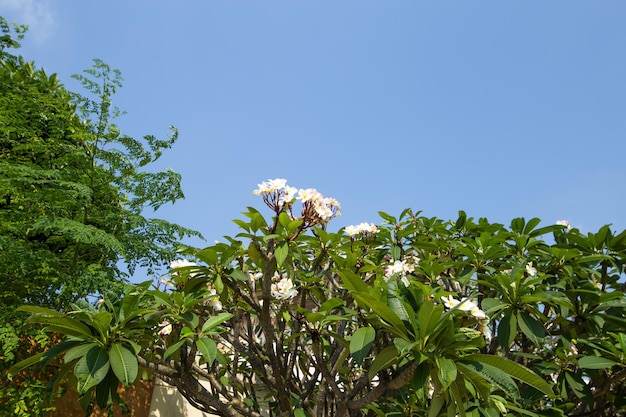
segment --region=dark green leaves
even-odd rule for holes
[[[545,336],[545,331],[542,325],[536,319],[531,316],[526,312],[519,312],[517,316],[518,318],[518,324],[523,333],[537,346],[542,346],[542,341]]]
[[[613,367],[618,363],[607,358],[602,357],[598,356],[584,356],[578,359],[578,364],[580,368],[587,369],[607,369]]]
[[[370,327],[363,327],[356,330],[352,336],[350,342],[350,352],[355,360],[359,365],[362,365],[365,358],[368,354],[370,350],[375,337],[376,332],[374,328]]]
[[[138,365],[136,356],[132,352],[122,345],[118,343],[114,343],[111,347],[109,353],[111,368],[120,382],[127,386],[134,382],[138,373]]]
[[[93,346],[75,365],[74,372],[78,380],[78,386],[77,386],[79,393],[84,393],[104,380],[109,370],[110,366],[109,357],[105,349],[98,346]]]

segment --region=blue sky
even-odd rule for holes
[[[547,225],[563,218],[587,232],[611,222],[619,230],[626,228],[626,24],[626,1],[553,0],[540,2],[487,0],[387,1],[354,0],[224,1],[92,1],[0,0],[0,14],[9,19],[32,26],[21,53],[49,72],[56,72],[69,89],[78,89],[70,75],[89,67],[96,57],[121,70],[126,81],[114,104],[129,113],[117,122],[125,133],[137,137],[147,134],[166,135],[170,123],[180,130],[180,140],[159,165],[182,173],[186,199],[159,211],[157,216],[200,230],[209,242],[237,231],[230,221],[249,205],[261,207],[262,202],[251,193],[262,180],[279,177],[300,188],[314,187],[341,202],[344,216],[333,221],[333,228],[363,222],[381,222],[376,213],[380,210],[396,215],[408,206],[430,217],[455,218],[458,210],[507,224],[515,217],[540,217]]]

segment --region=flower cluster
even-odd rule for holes
[[[258,188],[253,191],[254,195],[261,196],[268,207],[277,213],[286,210],[294,217],[291,211],[291,207],[296,200],[300,200],[303,205],[301,217],[307,227],[320,224],[324,225],[329,222],[332,218],[339,216],[341,211],[340,205],[336,199],[332,198],[326,198],[315,189],[311,188],[305,189],[298,189],[294,187],[288,186],[286,179],[271,179],[258,184]]]
[[[379,232],[377,226],[372,223],[361,223],[357,225],[352,225],[345,227],[344,231],[352,238],[359,235],[373,235]]]
[[[177,259],[179,260],[175,260],[170,263],[170,269],[173,270],[186,267],[197,266],[197,264],[193,262],[189,261],[185,259]]]
[[[170,262],[170,271],[169,278],[173,278],[170,280],[166,275],[160,279],[160,283],[166,286],[170,286],[177,287],[177,282],[182,275],[180,270],[186,268],[195,267],[199,266],[195,263],[184,259],[178,259]],[[193,277],[197,275],[197,273],[191,273],[190,276]]]
[[[158,335],[162,338],[164,338],[168,336],[172,332],[173,328],[172,324],[166,321],[163,321],[160,325],[161,329],[159,330]]]
[[[472,299],[459,300],[451,296],[443,296],[441,298],[446,308],[451,309],[458,306],[458,310],[471,314],[475,318],[479,320],[478,327],[487,342],[491,341],[493,337],[492,331],[487,322],[488,318],[485,312],[479,308],[479,306]]]
[[[526,264],[525,269],[529,276],[533,276],[537,275],[537,269],[534,267],[532,262],[530,262]]]
[[[211,284],[208,284],[207,286],[209,293],[208,299],[207,302],[213,309],[217,311],[221,311],[223,308],[221,301],[215,287]]]
[[[558,225],[565,226],[569,232],[570,229],[571,230],[572,230],[572,226],[570,224],[568,220],[557,220],[556,223]]]
[[[416,266],[420,260],[418,257],[413,256],[403,260],[397,260],[392,264],[385,266],[384,271],[386,280],[388,280],[395,275],[399,277],[407,288],[410,284],[407,275],[413,272]]]
[[[341,211],[340,205],[336,199],[332,198],[326,198],[320,193],[317,190],[309,188],[299,190],[297,198],[302,201],[303,206],[302,217],[308,225],[325,224],[329,222],[333,218],[340,215]]]
[[[286,277],[284,277],[271,285],[271,293],[273,298],[280,300],[288,300],[293,298],[298,295],[298,291],[294,287],[292,280]],[[278,274],[275,279],[279,278]]]
[[[288,186],[286,179],[276,178],[278,179],[271,179],[258,184],[258,188],[253,191],[253,195],[262,196],[264,201],[272,210],[279,211],[286,205],[292,204],[296,197],[298,190],[297,188]]]
[[[450,309],[458,306],[458,309],[465,312],[469,312],[472,316],[480,320],[488,319],[485,312],[479,308],[477,304],[473,300],[467,299],[461,301],[451,296],[444,296],[440,298],[444,302],[444,306]]]

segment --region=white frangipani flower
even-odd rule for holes
[[[451,296],[444,296],[440,299],[444,302],[444,306],[449,309],[453,308],[461,303],[460,302],[460,301],[455,298]]]
[[[208,302],[210,306],[214,309],[220,312],[223,308],[221,301],[218,294],[217,294],[216,290],[213,286],[209,286],[209,293]]]
[[[261,196],[266,204],[277,213],[283,212],[287,212],[294,221],[298,218],[292,213],[292,207],[295,200],[300,200],[303,206],[302,213],[300,217],[308,228],[317,225],[324,225],[329,222],[332,218],[339,216],[341,212],[340,204],[335,198],[326,198],[314,188],[298,189],[287,185],[287,180],[280,178],[268,180],[258,184],[258,188],[253,191],[253,195]]]
[[[477,304],[473,300],[467,299],[460,301],[455,298],[451,296],[444,296],[440,299],[444,302],[444,306],[450,309],[455,307],[458,305],[458,309],[462,311],[470,313],[474,317],[480,320],[488,319],[485,312],[479,308]]]
[[[298,292],[294,287],[292,280],[284,276],[280,281],[276,282],[271,285],[271,291],[272,295],[275,299],[284,300],[288,300],[293,298],[297,296]]]
[[[568,231],[572,229],[572,227],[569,222],[568,220],[557,220],[556,223],[557,225],[566,226],[566,227]]]
[[[179,260],[175,260],[170,263],[170,269],[176,269],[180,268],[193,266],[197,266],[197,264],[193,262],[189,261],[185,259],[177,259]]]
[[[297,200],[298,199],[303,203],[305,203],[309,201],[314,201],[322,199],[322,196],[316,189],[310,188],[306,189],[300,189],[298,192]]]
[[[410,286],[410,282],[407,276],[415,270],[415,266],[419,263],[420,259],[415,256],[409,256],[402,260],[397,260],[392,264],[385,266],[384,269],[385,279],[388,280],[396,275],[401,280],[406,287]]]
[[[296,198],[296,194],[298,191],[298,189],[294,187],[286,186],[280,196],[278,202],[280,206],[282,206],[286,204],[291,204]]]
[[[355,225],[345,226],[344,230],[350,237],[354,237],[358,235],[373,235],[379,232],[377,228],[373,223],[364,223],[366,222]]]
[[[276,178],[278,179],[271,179],[258,184],[258,188],[253,191],[253,195],[261,195],[274,193],[279,191],[286,186],[287,179]]]
[[[530,262],[526,264],[525,268],[527,272],[530,276],[534,276],[537,274],[537,270],[534,266],[533,268],[533,262]]]
[[[490,343],[493,337],[492,331],[488,324],[484,321],[480,321],[479,325],[479,329],[483,335],[487,343]]]
[[[172,324],[166,321],[164,321],[160,324],[161,327],[160,332],[159,330],[158,335],[162,338],[164,338],[172,332],[173,328]]]

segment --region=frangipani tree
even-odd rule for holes
[[[291,188],[282,178],[264,182],[254,191],[270,209],[270,217],[251,207],[237,223],[241,233],[201,250],[185,248],[171,270],[155,288],[150,282],[129,288],[125,294],[105,296],[97,306],[63,314],[35,307],[21,307],[33,314],[30,320],[45,325],[47,330],[66,334],[64,343],[13,368],[15,373],[25,366],[60,358],[63,364],[58,375],[72,375],[86,407],[93,403],[105,406],[116,399],[116,386],[133,382],[143,368],[174,386],[198,409],[223,416],[362,416],[366,415],[447,416],[535,416],[623,414],[626,343],[626,304],[621,286],[626,245],[626,231],[616,235],[607,227],[586,236],[562,223],[538,228],[539,220],[514,219],[510,228],[481,219],[476,223],[461,211],[456,223],[423,217],[407,209],[397,218],[381,212],[383,223],[350,226],[334,234],[325,225],[340,213],[339,203],[313,190]],[[552,236],[554,243],[546,243],[543,236]]]

